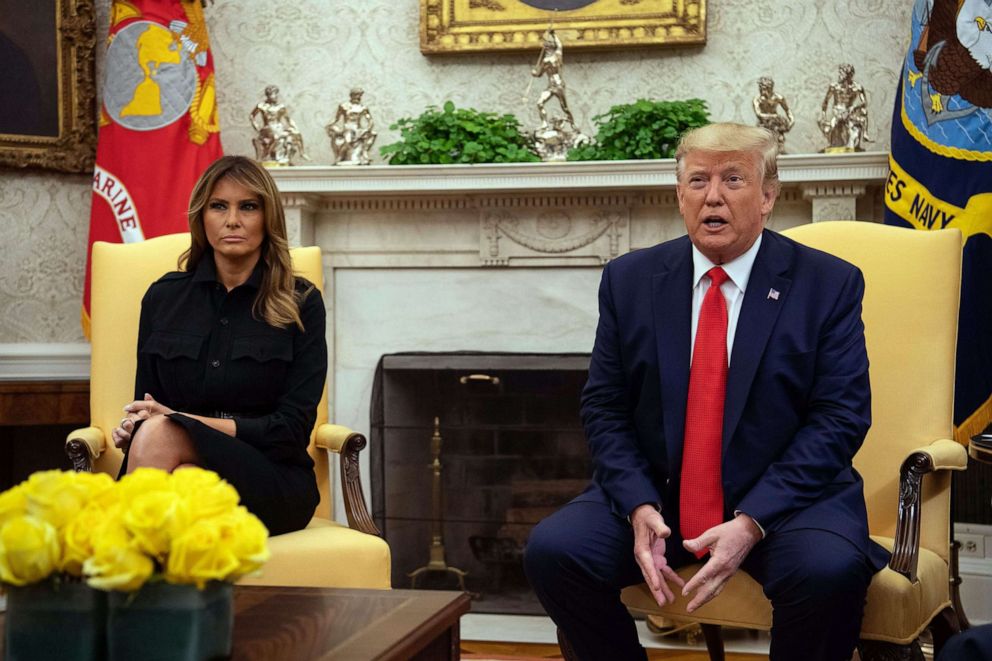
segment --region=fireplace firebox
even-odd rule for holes
[[[448,589],[462,587],[473,594],[473,612],[543,614],[523,575],[521,559],[526,537],[536,523],[582,491],[592,472],[579,414],[579,395],[587,377],[589,354],[506,354],[459,352],[455,353],[404,353],[383,356],[376,372],[372,395],[370,459],[373,515],[392,551],[393,587]]]

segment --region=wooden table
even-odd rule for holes
[[[469,595],[459,592],[418,590],[375,590],[238,586],[235,590],[235,617],[233,659],[268,661],[276,659],[332,659],[336,661],[405,660],[429,661],[458,659],[460,642],[459,617],[470,609]]]
[[[467,594],[459,592],[419,590],[381,590],[237,586],[235,590],[235,620],[232,659],[260,661],[330,659],[337,661],[456,661],[460,655],[460,616],[469,610],[470,600]],[[0,657],[3,650],[4,613],[0,611]]]
[[[992,435],[981,434],[983,435],[972,438],[968,448],[970,457],[975,460],[987,464],[992,464]]]

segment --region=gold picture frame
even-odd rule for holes
[[[568,49],[615,49],[619,48],[706,44],[706,0],[420,0],[420,47],[423,54],[524,51],[539,49],[544,30],[552,25]]]
[[[95,73],[96,20],[93,0],[57,0],[39,3],[20,0],[0,0],[0,50],[5,56],[4,88],[0,92],[0,167],[52,169],[67,172],[92,172],[96,149]]]

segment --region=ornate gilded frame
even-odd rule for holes
[[[72,172],[91,172],[94,164],[96,140],[95,83],[95,60],[96,26],[94,0],[56,0],[55,29],[57,37],[57,62],[58,136],[0,133],[0,166],[25,168],[33,167]]]
[[[423,54],[513,51],[532,51],[540,47],[542,35],[551,22],[568,50],[581,49],[597,49],[704,44],[706,40],[706,0],[420,0],[420,47]]]

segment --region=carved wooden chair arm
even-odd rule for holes
[[[367,446],[367,440],[363,435],[341,425],[323,424],[318,427],[315,442],[317,446],[339,454],[345,511],[349,527],[373,535],[381,535],[368,510],[360,482],[359,452]]]
[[[102,454],[106,446],[106,436],[102,429],[95,427],[88,427],[72,431],[67,437],[65,450],[73,465],[73,469],[77,472],[91,472],[94,460]]]
[[[904,461],[900,469],[900,486],[897,523],[893,550],[889,565],[891,569],[901,574],[911,581],[916,582],[920,540],[922,481],[925,474],[941,470],[965,470],[967,466],[967,450],[957,442],[947,439],[940,439],[929,445],[912,451]]]

